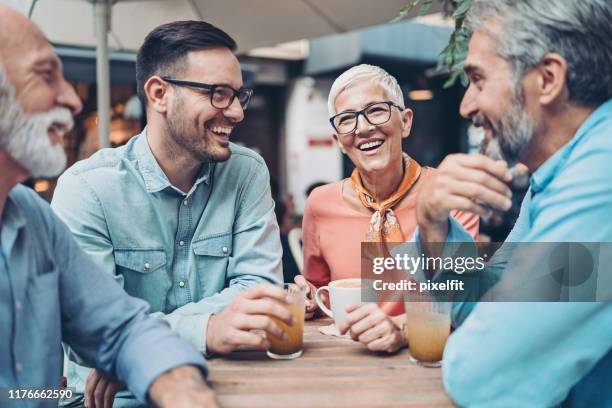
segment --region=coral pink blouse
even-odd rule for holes
[[[323,286],[334,280],[361,277],[361,242],[365,237],[368,230],[371,216],[357,211],[349,206],[342,197],[342,184],[344,180],[316,188],[307,199],[302,228],[303,239],[304,267],[303,273],[304,277],[317,287]],[[416,217],[416,193],[410,198],[402,203],[399,208],[394,208],[394,212],[399,221],[404,237],[408,240],[413,236],[417,226]],[[479,217],[475,214],[459,211],[455,211],[450,214],[460,222],[475,239],[478,235]],[[426,169],[425,177],[432,173],[432,169]],[[420,183],[413,188],[420,188]]]

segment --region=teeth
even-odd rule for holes
[[[227,136],[231,133],[232,129],[231,127],[213,126],[211,129],[212,132],[217,134]]]
[[[382,145],[383,141],[377,140],[379,141],[376,141],[365,143],[359,146],[359,149],[362,150],[368,149],[374,147],[376,147]]]

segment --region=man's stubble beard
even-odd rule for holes
[[[57,107],[47,112],[32,114],[25,114],[16,98],[13,86],[8,79],[2,65],[0,63],[0,148],[2,149],[34,177],[53,177],[58,175],[65,169],[67,158],[61,143],[52,144],[48,134],[48,129],[54,123],[61,123],[67,131],[74,125],[70,109]]]
[[[222,162],[229,159],[231,155],[229,147],[226,152],[217,152],[215,148],[216,141],[209,139],[207,130],[203,125],[201,129],[197,117],[191,121],[184,116],[184,101],[182,96],[177,96],[172,112],[168,114],[167,125],[169,136],[175,144],[191,155],[197,162],[206,163]]]
[[[490,120],[480,113],[473,118],[473,122],[477,125],[485,125],[489,127],[493,134],[493,138],[489,140],[484,139],[480,147],[481,153],[495,160],[505,160],[510,168],[520,162],[521,157],[525,149],[529,144],[533,137],[535,126],[534,121],[527,111],[525,104],[525,99],[519,82],[514,87],[509,106],[506,114],[500,118],[498,122],[494,124]]]

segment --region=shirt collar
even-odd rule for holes
[[[138,168],[143,178],[147,192],[152,193],[158,192],[167,188],[171,188],[177,191],[181,191],[172,185],[154,157],[150,148],[147,138],[147,129],[145,128],[140,134],[136,136],[138,138],[135,143],[135,152],[138,163]],[[203,163],[193,188],[192,190],[203,182],[209,185],[211,168],[211,163]]]
[[[14,189],[8,194],[5,205],[1,220],[0,219],[1,225],[0,234],[2,235],[2,239],[0,239],[0,243],[6,254],[12,246],[21,229],[26,226],[27,218],[19,206],[12,197]]]
[[[559,169],[563,167],[573,150],[584,138],[590,131],[594,127],[601,121],[606,119],[612,116],[612,98],[601,105],[581,124],[573,138],[566,145],[556,152],[549,158],[535,171],[531,177],[530,182],[532,194],[536,194],[545,189],[548,185],[553,180]]]

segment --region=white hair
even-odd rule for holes
[[[47,112],[28,114],[24,113],[15,95],[15,90],[8,78],[0,60],[0,149],[4,150],[35,177],[51,177],[59,174],[66,166],[66,156],[61,144],[53,144],[48,135],[48,128],[54,124],[60,124],[66,129],[71,129],[73,125],[72,116],[69,109],[61,107],[54,108]]]
[[[390,101],[403,108],[404,106],[404,100],[402,91],[396,79],[386,71],[380,67],[366,64],[362,64],[353,67],[342,73],[333,83],[328,98],[328,108],[329,116],[332,117],[337,113],[335,109],[335,101],[338,95],[355,84],[367,81],[372,82],[382,87]]]

